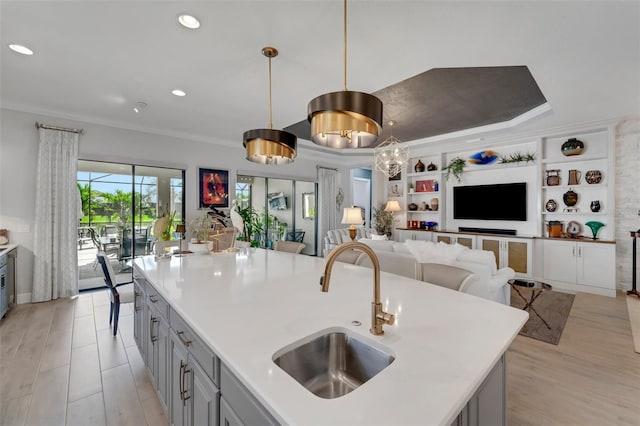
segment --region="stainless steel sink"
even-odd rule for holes
[[[362,385],[379,373],[393,362],[395,357],[381,348],[373,346],[360,337],[356,337],[345,329],[339,331],[331,330],[316,337],[303,339],[277,352],[273,359],[277,365],[308,390],[321,398],[328,399],[337,398],[347,394]]]

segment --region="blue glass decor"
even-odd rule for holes
[[[498,159],[498,155],[495,151],[489,150],[484,150],[486,151],[481,151],[474,154],[468,159],[469,163],[480,165],[485,165],[490,164],[494,162]]]

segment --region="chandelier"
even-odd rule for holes
[[[391,126],[391,135],[374,149],[374,160],[375,170],[384,174],[389,178],[393,177],[401,173],[402,169],[407,165],[409,158],[409,153],[407,148],[396,138],[392,135],[393,127],[396,122],[392,120],[387,123]]]
[[[278,54],[278,49],[271,47],[263,47],[262,54],[269,59],[269,129],[254,129],[244,132],[243,137],[243,144],[246,149],[246,159],[252,162],[263,164],[285,164],[293,162],[296,156],[297,142],[297,138],[294,134],[284,131],[273,129],[272,120],[272,95],[271,72],[271,62]]]
[[[379,99],[371,94],[347,90],[347,0],[344,0],[344,82],[343,91],[327,93],[319,96],[311,100],[308,105],[308,119],[311,129],[311,139],[316,144],[332,148],[365,148],[373,146],[378,138],[381,129],[383,105]]]

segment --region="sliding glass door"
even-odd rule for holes
[[[116,273],[118,283],[132,282],[131,261],[134,257],[150,253],[155,239],[152,233],[153,224],[157,218],[175,212],[175,222],[181,222],[183,216],[184,170],[115,163],[80,160],[78,164],[78,185],[82,206],[82,216],[78,228],[78,262],[80,276],[79,286],[81,290],[104,286],[103,274],[95,259],[98,250],[105,251]]]

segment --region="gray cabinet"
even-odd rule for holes
[[[185,333],[179,334],[171,328],[169,341],[170,349],[170,377],[171,419],[174,426],[212,426],[218,424],[218,418],[219,390],[205,371],[196,360],[195,356],[190,350],[191,342],[184,337]]]
[[[504,354],[498,361],[477,391],[470,399],[465,407],[450,426],[506,426],[507,422],[506,413],[506,393]]]
[[[134,276],[134,331],[133,329],[134,339],[143,359],[145,359],[146,353],[146,342],[144,334],[144,322],[146,317],[145,288],[145,281]]]
[[[243,424],[239,417],[234,412],[226,401],[224,397],[220,397],[220,426],[243,426]]]
[[[279,424],[270,414],[243,385],[229,370],[223,363],[220,370],[221,390],[222,394],[221,401],[225,401],[226,406],[224,412],[221,408],[220,417],[220,426],[243,425],[277,425]]]
[[[154,306],[149,306],[148,310],[149,322],[149,328],[147,352],[147,365],[150,370],[154,380],[154,385],[160,396],[161,403],[167,408],[169,403],[168,399],[168,374],[169,326],[167,321],[158,311]]]

